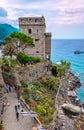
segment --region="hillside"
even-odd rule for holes
[[[8,24],[0,24],[0,40],[4,40],[4,38],[12,32],[15,31],[19,31],[19,29],[15,28],[12,26]]]

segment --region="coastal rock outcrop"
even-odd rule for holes
[[[62,106],[62,107],[64,111],[73,115],[79,115],[82,111],[82,109],[78,106],[76,106],[70,103],[64,103]]]
[[[56,111],[55,111],[53,116],[53,120],[48,129],[49,130],[58,130],[56,129],[65,130],[75,130],[75,128],[73,120],[67,116],[64,112],[62,108],[62,105],[66,102],[70,103],[70,99],[68,97],[67,92],[68,80],[69,79],[65,78],[60,80],[58,92],[56,96],[55,103]]]
[[[68,88],[71,90],[81,87],[81,83],[80,79],[71,72],[72,71],[67,70],[65,74],[68,78]]]
[[[81,111],[81,107],[77,106],[76,105],[71,103],[71,100],[69,96],[71,95],[75,96],[73,98],[77,97],[76,96],[75,89],[81,86],[81,84],[80,79],[68,70],[67,70],[65,74],[66,76],[65,78],[60,80],[58,92],[56,96],[55,103],[56,110],[53,116],[53,120],[51,124],[50,125],[48,130],[52,130],[50,129],[55,130],[59,129],[62,130],[76,130],[76,124],[75,124],[73,119],[71,119],[75,116],[78,117],[80,115]],[[72,92],[73,90],[73,94]]]

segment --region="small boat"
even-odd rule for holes
[[[73,54],[79,54],[84,53],[84,51],[77,50],[73,52],[75,53]]]

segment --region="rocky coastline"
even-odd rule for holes
[[[83,129],[82,128],[83,124],[84,125],[83,120],[84,122],[83,118],[83,114],[82,109],[83,107],[80,100],[77,100],[77,96],[75,90],[80,87],[81,87],[81,83],[79,78],[73,74],[70,70],[67,70],[65,74],[65,77],[64,78],[60,80],[59,89],[57,95],[56,94],[55,105],[56,111],[54,113],[53,120],[51,124],[49,126],[48,130],[68,130],[66,129],[71,130],[78,130],[78,128],[81,128],[81,130],[84,130],[84,126],[83,128]],[[67,107],[68,108],[64,110],[62,107],[63,104],[68,104]],[[78,111],[77,111],[77,109],[80,110],[82,111]],[[74,110],[74,115],[73,113]],[[82,116],[82,120],[81,118]],[[76,113],[77,112],[79,113]]]
[[[79,116],[81,117],[81,115],[79,114],[76,116],[72,115],[69,110],[67,115],[66,112],[65,114],[62,108],[62,105],[65,103],[67,103],[75,105],[81,108],[81,104],[80,101],[76,100],[77,96],[75,93],[74,95],[76,88],[81,87],[81,83],[79,78],[72,73],[70,72],[72,71],[67,70],[64,77],[60,79],[58,92],[57,92],[55,100],[55,105],[56,111],[54,113],[53,117],[53,121],[52,121],[47,129],[48,130],[68,130],[66,129],[71,130],[77,130],[77,125],[76,127],[77,122],[79,122],[80,121]],[[17,75],[16,77],[18,77]]]

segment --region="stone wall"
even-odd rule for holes
[[[33,38],[34,40],[35,47],[29,47],[25,49],[25,53],[31,56],[41,57],[42,59],[46,59],[46,55],[48,55],[50,58],[51,43],[51,35],[50,33],[46,33],[46,28],[45,19],[42,15],[42,17],[23,17],[19,18],[19,25],[20,31]]]
[[[34,56],[38,57],[36,56],[43,58],[41,59],[45,59],[45,34],[44,36],[45,30],[45,21],[44,17],[24,17],[26,18],[22,17],[24,18],[19,18],[19,23],[20,31],[24,33],[29,36],[31,36],[34,40],[35,47],[29,47],[25,49],[26,54],[33,56]]]
[[[46,75],[47,74],[51,74],[50,70],[49,72],[49,67],[48,66],[49,62],[42,62],[44,63],[39,63],[35,65],[27,65],[27,66],[17,70],[18,74],[20,75],[20,79],[24,81],[33,82],[38,81],[39,77],[40,79],[41,77]]]
[[[51,53],[51,33],[46,33],[45,36],[45,57],[48,59],[50,59]]]

